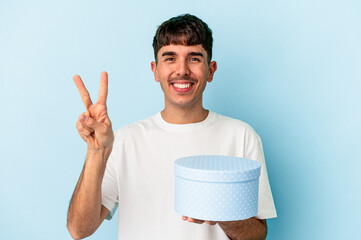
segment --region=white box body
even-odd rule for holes
[[[175,201],[174,205],[175,211],[185,216],[197,219],[215,221],[233,221],[246,219],[255,216],[258,211],[258,199],[259,179],[261,166],[257,161],[229,156],[207,155],[193,156],[181,158],[175,161]]]

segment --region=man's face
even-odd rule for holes
[[[165,96],[165,107],[172,107],[184,108],[193,107],[202,107],[202,95],[207,83],[212,81],[213,75],[217,68],[216,62],[207,63],[207,54],[204,48],[200,45],[187,46],[181,45],[169,45],[161,48],[158,53],[157,58],[157,63],[153,62],[151,64],[155,79],[160,84]]]

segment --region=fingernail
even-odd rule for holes
[[[87,122],[86,121],[88,117],[84,114],[83,114],[81,118],[82,123],[83,122]]]

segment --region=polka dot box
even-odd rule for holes
[[[261,167],[259,162],[247,159],[228,156],[206,155],[200,156],[193,156],[181,158],[176,160],[174,165],[175,175],[175,211],[185,216],[197,219],[215,221],[231,221],[247,219],[256,215],[258,211],[258,197],[259,179]]]

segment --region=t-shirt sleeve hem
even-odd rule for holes
[[[118,205],[117,203],[114,203],[108,200],[103,198],[102,201],[102,205],[108,209],[109,211],[109,212],[105,219],[107,220],[111,220],[115,213],[117,209]]]
[[[257,214],[256,216],[253,216],[258,219],[268,219],[275,218],[277,217],[277,213],[274,211],[268,211],[266,212],[262,212],[261,214]]]

